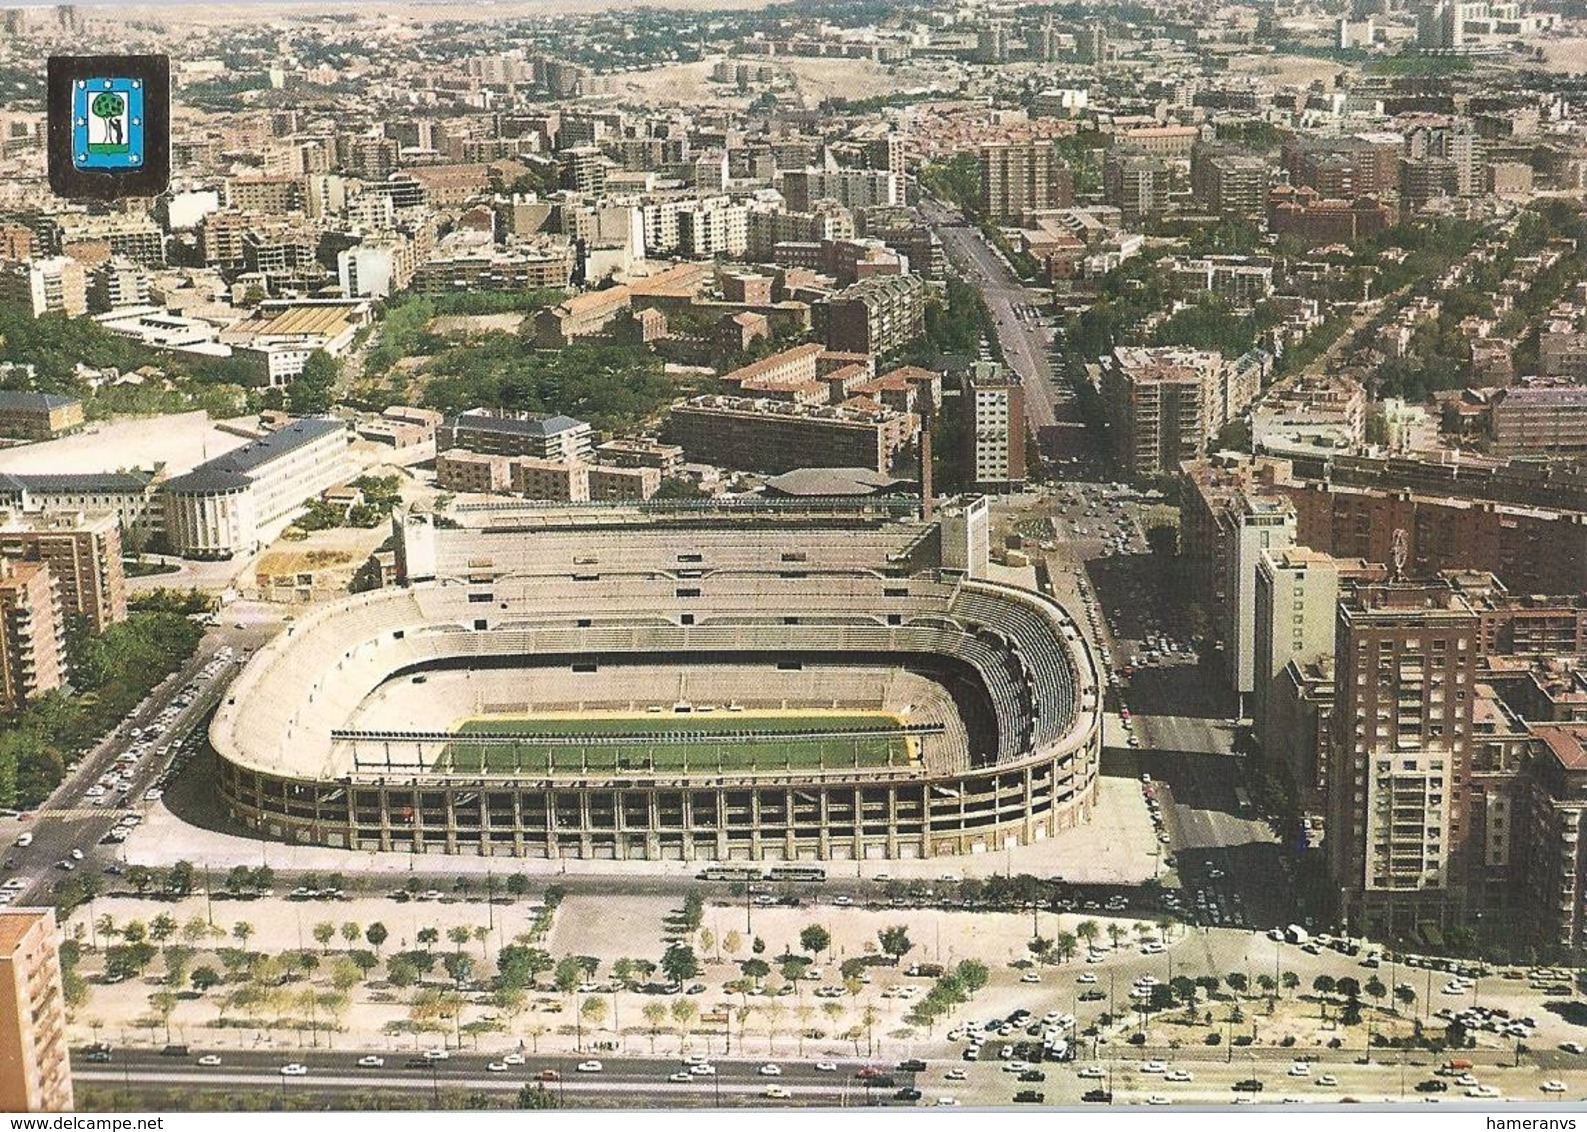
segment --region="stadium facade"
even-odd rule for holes
[[[987,502],[951,501],[929,522],[898,511],[900,502],[767,502],[751,506],[482,504],[396,518],[399,585],[337,602],[303,617],[249,661],[211,725],[224,805],[235,820],[274,839],[360,850],[550,858],[734,861],[896,859],[990,852],[1039,841],[1088,819],[1096,798],[1101,736],[1098,673],[1073,619],[1045,596],[987,580]],[[905,763],[872,764],[855,757],[765,759],[784,738],[754,731],[756,716],[770,711],[853,720],[857,711],[894,721],[915,754]],[[597,738],[481,736],[479,720],[593,714],[624,718],[626,753],[651,743],[666,758],[614,759]],[[470,744],[497,743],[504,754],[460,768],[448,752],[467,723]],[[716,717],[680,760],[675,716]],[[735,763],[735,741],[763,757]],[[726,712],[744,727],[722,729]],[[842,752],[841,738],[817,749]]]

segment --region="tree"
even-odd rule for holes
[[[1387,995],[1388,989],[1378,976],[1373,975],[1365,983],[1363,989],[1368,996],[1379,1002]]]
[[[188,895],[193,889],[195,877],[195,867],[191,862],[184,860],[179,860],[172,865],[168,873],[166,881],[166,891],[175,896],[180,897]]]
[[[801,949],[814,956],[828,949],[831,945],[831,936],[829,930],[818,924],[810,924],[801,930],[799,940]]]
[[[1394,996],[1398,1002],[1407,1007],[1413,1007],[1417,999],[1416,993],[1410,985],[1407,984],[1395,987]]]
[[[202,965],[193,970],[189,977],[189,981],[195,991],[202,994],[223,982],[221,976],[212,966]]]
[[[743,936],[736,930],[729,930],[722,939],[721,944],[722,950],[727,953],[729,959],[733,960],[743,947]]]
[[[1249,981],[1246,975],[1240,972],[1232,972],[1225,977],[1224,981],[1236,995],[1244,995],[1249,987]]]
[[[140,865],[134,865],[128,868],[125,875],[128,883],[132,886],[139,896],[144,896],[152,885],[154,875],[147,867]]]
[[[394,987],[405,988],[413,985],[419,981],[420,973],[418,967],[411,959],[404,955],[394,955],[387,963],[387,979]]]
[[[878,941],[882,951],[890,957],[895,965],[915,946],[909,938],[906,925],[895,925],[879,930]]]
[[[389,932],[383,923],[376,921],[367,926],[364,932],[364,937],[371,946],[376,950],[377,954],[384,943],[389,937]]]
[[[583,1019],[587,1021],[596,1029],[600,1029],[605,1019],[608,1008],[607,1000],[602,996],[592,995],[584,999],[579,1009]]]
[[[149,937],[157,944],[163,944],[177,933],[177,924],[173,917],[162,912],[152,920],[149,926]]]
[[[741,966],[743,973],[758,984],[770,974],[771,970],[770,964],[764,960],[757,957],[744,961]]]
[[[556,963],[553,978],[557,990],[564,994],[571,995],[582,981],[582,971],[576,957],[572,956],[566,956]]]
[[[316,942],[320,944],[322,951],[327,951],[330,943],[336,935],[336,927],[334,923],[329,921],[322,921],[314,925],[311,933]]]
[[[447,938],[456,948],[460,949],[468,944],[473,937],[472,928],[466,925],[456,925],[446,931]]]
[[[327,413],[333,401],[335,388],[339,375],[339,364],[324,350],[315,350],[306,361],[302,371],[289,387],[288,402],[291,411],[296,415],[312,416]]]
[[[1087,919],[1080,922],[1075,929],[1075,935],[1089,948],[1093,947],[1100,933],[1100,925],[1094,920]]]
[[[650,1053],[654,1055],[656,1038],[667,1020],[668,1012],[666,1005],[658,1001],[653,1001],[645,1004],[640,1011],[645,1022],[650,1042]]]
[[[103,121],[102,134],[104,141],[90,144],[91,149],[102,147],[111,151],[118,151],[126,148],[126,143],[122,118],[126,103],[121,95],[107,91],[95,96],[90,105],[91,113]]]
[[[662,971],[673,984],[681,986],[686,980],[696,977],[700,971],[698,960],[692,948],[680,942],[675,942],[667,949],[662,958],[660,966]]]
[[[355,922],[349,921],[342,923],[340,935],[349,948],[363,937],[363,931],[360,925]]]
[[[1293,996],[1294,991],[1300,987],[1300,978],[1294,971],[1286,971],[1282,973],[1281,980],[1283,988]]]
[[[1053,942],[1053,952],[1058,956],[1060,963],[1066,963],[1075,956],[1078,946],[1076,934],[1068,931],[1060,931],[1056,936]]]
[[[443,958],[443,966],[456,986],[460,987],[467,983],[471,977],[473,971],[474,963],[473,957],[463,952],[456,952]]]
[[[416,933],[416,940],[428,950],[439,941],[440,936],[439,929],[432,927],[420,928]]]
[[[521,1110],[550,1110],[560,1108],[560,1103],[556,1095],[547,1089],[543,1083],[523,1084],[518,1093],[516,1099],[516,1107]]]
[[[1325,996],[1333,994],[1337,985],[1333,977],[1325,974],[1320,974],[1313,979],[1312,986],[1313,991],[1320,995]]]
[[[254,926],[248,921],[236,921],[233,926],[231,933],[241,946],[246,947],[247,942],[254,933]]]
[[[692,1032],[697,1017],[698,1011],[692,999],[686,998],[681,998],[676,1000],[671,1004],[670,1011],[671,1016],[678,1028],[680,1044],[686,1044]]]

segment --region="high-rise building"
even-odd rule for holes
[[[1252,656],[1253,684],[1250,711],[1259,736],[1264,736],[1269,722],[1267,707],[1274,680],[1280,678],[1289,664],[1310,665],[1333,657],[1335,609],[1339,591],[1339,571],[1336,561],[1327,554],[1292,545],[1261,552],[1254,580],[1254,632]]]
[[[988,219],[997,222],[1016,219],[1032,211],[1068,207],[1073,204],[1073,178],[1071,170],[1057,155],[1051,143],[1045,140],[1019,143],[1001,143],[983,146],[980,151],[981,196]]]
[[[0,512],[0,557],[46,564],[56,584],[63,614],[82,618],[85,628],[95,635],[127,617],[125,582],[121,559],[120,523],[115,512],[107,511],[88,513],[80,511]]]
[[[1104,201],[1120,209],[1127,223],[1138,223],[1159,217],[1167,207],[1169,188],[1169,172],[1166,163],[1160,158],[1123,151],[1109,152],[1104,164]]]
[[[36,318],[52,312],[78,318],[88,310],[86,277],[82,264],[69,256],[56,256],[24,262],[0,263],[0,299],[20,306]]]
[[[60,936],[52,909],[0,908],[0,1112],[64,1112],[73,1109],[73,1096],[66,1028],[66,1014],[59,959]]]
[[[1426,922],[1438,923],[1464,912],[1464,879],[1453,866],[1471,828],[1465,788],[1471,746],[1479,621],[1466,598],[1446,582],[1390,582],[1365,584],[1342,596],[1336,621],[1334,716],[1330,757],[1327,857],[1349,930],[1391,936]]]
[[[1100,65],[1108,62],[1109,44],[1107,32],[1101,23],[1093,23],[1077,29],[1075,36],[1075,58],[1077,62],[1094,65]]]
[[[1260,216],[1266,206],[1272,171],[1263,158],[1248,154],[1226,153],[1198,148],[1192,156],[1191,173],[1192,196],[1197,206],[1209,213],[1221,216],[1252,218]]]
[[[1225,511],[1222,517],[1228,529],[1222,533],[1228,549],[1225,560],[1229,575],[1223,587],[1229,598],[1225,608],[1230,620],[1223,628],[1224,656],[1231,684],[1240,698],[1243,716],[1246,700],[1255,688],[1258,623],[1257,600],[1258,575],[1265,555],[1295,546],[1296,520],[1294,509],[1285,500],[1249,494],[1241,498],[1239,506]]]
[[[1114,459],[1123,475],[1138,479],[1177,472],[1182,461],[1198,458],[1225,423],[1228,362],[1216,353],[1176,348],[1156,349],[1119,347],[1102,368],[1101,395]]]
[[[64,682],[64,627],[56,585],[47,564],[20,562],[0,557],[0,667],[0,711],[12,711]]]
[[[971,457],[975,485],[983,489],[1006,489],[1023,483],[1026,477],[1024,394],[1019,375],[996,363],[976,362],[969,373],[969,394],[972,411],[970,435]]]

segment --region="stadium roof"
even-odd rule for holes
[[[913,486],[913,482],[885,475],[863,467],[844,468],[800,468],[769,478],[766,482],[766,489],[775,494],[791,496],[835,496],[868,495]]]

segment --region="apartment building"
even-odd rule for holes
[[[0,1111],[11,1113],[72,1111],[74,1102],[66,1024],[66,1013],[59,960],[60,935],[53,908],[0,908]]]
[[[475,408],[443,421],[437,433],[437,450],[464,449],[476,453],[568,462],[583,459],[590,453],[592,429],[588,423],[561,414],[546,416],[516,415]]]
[[[919,424],[916,417],[883,409],[862,409],[839,406],[805,406],[782,401],[704,395],[673,407],[663,437],[682,448],[686,459],[743,470],[775,474],[803,467],[858,467],[881,473],[889,472],[896,457],[912,439]]]
[[[1333,746],[1330,759],[1327,855],[1346,921],[1353,931],[1392,936],[1426,922],[1438,923],[1462,914],[1466,905],[1465,877],[1452,868],[1470,830],[1467,791],[1462,787],[1468,773],[1477,669],[1477,616],[1463,596],[1444,582],[1390,582],[1362,585],[1340,599],[1336,624]]]
[[[981,182],[981,199],[988,219],[996,224],[1016,220],[1033,211],[1072,206],[1074,199],[1073,175],[1067,164],[1060,160],[1051,142],[1039,140],[1027,142],[1007,142],[981,146],[979,153],[979,167]]]
[[[972,417],[969,433],[970,461],[976,487],[982,490],[1014,490],[1026,480],[1026,424],[1024,408],[1024,393],[1019,375],[996,363],[976,362],[969,372],[969,395]]]
[[[1191,159],[1191,195],[1198,207],[1211,214],[1234,218],[1255,218],[1261,215],[1266,205],[1272,174],[1267,162],[1262,158],[1246,154],[1220,152],[1198,147]]]
[[[490,493],[506,491],[510,484],[509,457],[472,452],[462,449],[451,449],[438,452],[435,462],[436,482],[438,487],[445,491],[475,493]]]
[[[0,712],[10,712],[62,684],[65,677],[64,626],[56,584],[47,564],[0,558],[0,655]]]
[[[827,315],[826,342],[829,350],[883,356],[895,353],[924,333],[926,285],[917,275],[882,276],[866,279],[830,297],[825,303]]]
[[[54,312],[70,317],[79,317],[87,312],[87,279],[83,265],[69,256],[54,256],[26,261],[0,262],[0,300],[20,307],[30,312],[35,319]]]
[[[1227,362],[1216,353],[1176,348],[1119,347],[1102,368],[1101,393],[1113,458],[1123,474],[1139,479],[1176,472],[1182,462],[1200,457],[1226,421]]]
[[[1494,394],[1489,416],[1492,451],[1502,456],[1579,456],[1587,452],[1587,386],[1553,385],[1518,386],[1499,390]]]
[[[47,564],[57,587],[62,612],[69,617],[80,617],[89,632],[96,634],[127,617],[125,579],[121,559],[121,536],[119,518],[112,512],[53,511],[28,513],[13,511],[0,513],[0,558]]]

